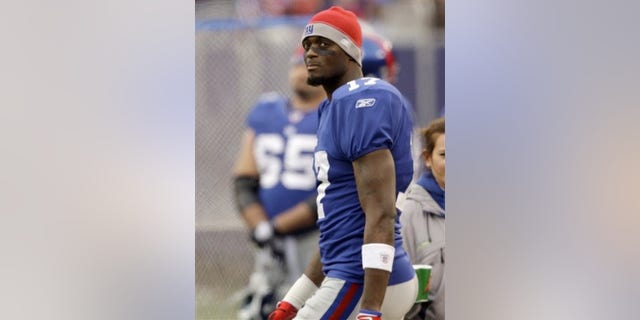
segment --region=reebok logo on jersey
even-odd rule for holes
[[[355,107],[358,108],[371,107],[375,104],[376,100],[375,98],[367,98],[365,99],[360,99],[356,101]]]

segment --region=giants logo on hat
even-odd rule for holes
[[[360,49],[362,46],[362,35],[361,28],[356,15],[352,12],[337,6],[333,6],[330,8],[320,12],[313,16],[305,28],[301,41],[310,36],[320,36],[329,39],[335,43],[357,63],[362,67],[362,54]]]
[[[313,33],[313,27],[315,27],[311,24],[310,24],[306,26],[305,31],[305,35],[308,35]]]

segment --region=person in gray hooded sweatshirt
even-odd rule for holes
[[[418,180],[411,184],[405,193],[405,197],[398,200],[398,207],[401,211],[400,220],[402,225],[403,245],[410,257],[412,264],[426,264],[432,266],[431,279],[429,286],[429,301],[424,303],[416,304],[406,316],[405,319],[412,320],[436,319],[441,320],[445,319],[444,288],[445,276],[444,272],[445,254],[445,118],[438,118],[430,123],[427,127],[421,130],[421,136],[423,143],[422,159],[426,168]]]

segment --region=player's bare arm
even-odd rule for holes
[[[320,253],[318,248],[313,257],[310,261],[304,273],[316,286],[320,286],[325,277],[322,271],[322,264],[320,258]]]
[[[394,247],[394,227],[396,215],[395,200],[395,169],[394,162],[391,152],[387,149],[381,149],[370,153],[354,161],[353,165],[357,190],[360,202],[366,217],[364,236],[364,244],[385,244]],[[369,310],[380,310],[388,282],[390,272],[381,269],[365,268],[364,289],[361,308]]]
[[[303,201],[290,209],[285,211],[273,218],[273,224],[275,229],[279,232],[285,234],[298,230],[311,227],[316,224],[317,214],[315,205],[310,205],[310,201]],[[315,201],[315,193],[311,200]]]

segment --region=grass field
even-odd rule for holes
[[[236,319],[236,313],[238,305],[233,296],[247,284],[249,275],[253,269],[253,253],[245,231],[241,230],[219,231],[196,231],[195,239],[196,307],[196,320],[229,320]]]

